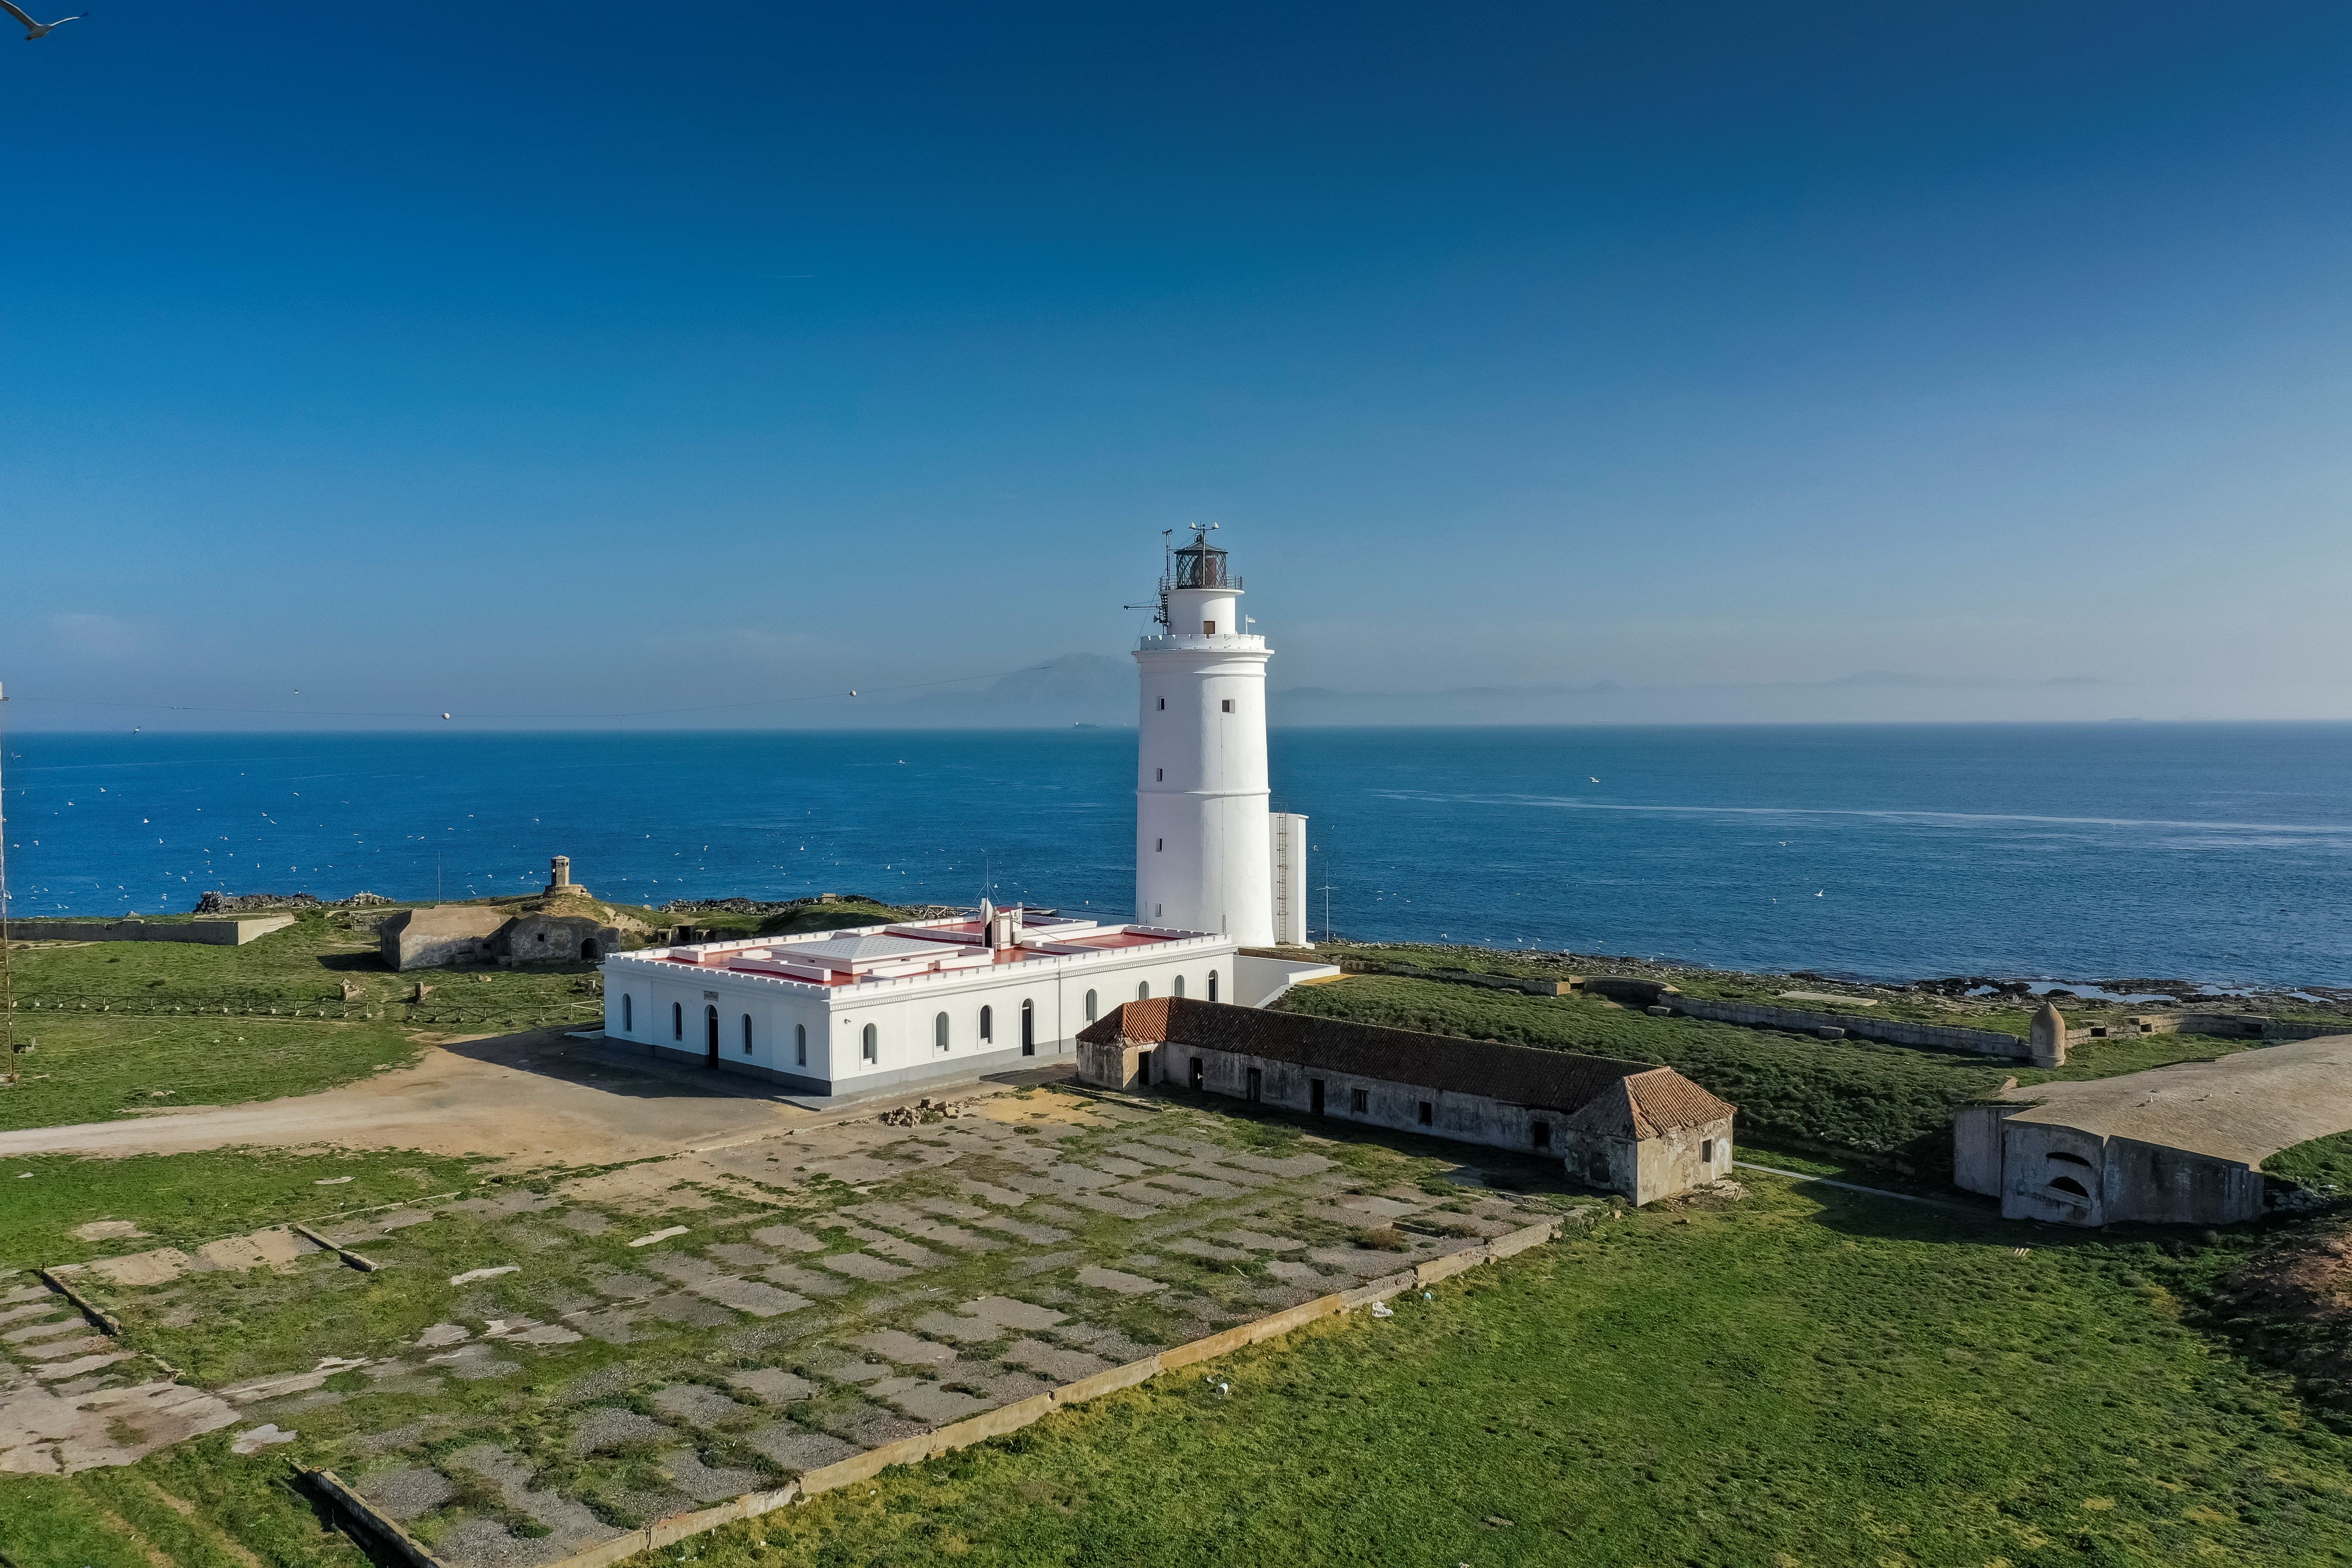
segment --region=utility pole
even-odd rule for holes
[[[0,1082],[17,1082],[19,1053],[33,1048],[34,1042],[28,1038],[20,1045],[14,1033],[13,956],[8,928],[11,905],[6,879],[7,818],[5,784],[5,732],[0,732],[0,1042],[5,1042],[7,1053],[4,1072],[0,1072]],[[5,702],[5,687],[0,687],[0,702]]]

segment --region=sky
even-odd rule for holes
[[[1169,528],[1213,520],[1276,653],[1274,687],[1434,700],[1461,687],[1610,691],[1612,718],[2350,718],[2352,263],[2352,12],[2338,5],[1844,5],[840,7],[513,3],[457,10],[121,0],[35,43],[0,37],[0,121],[12,168],[0,201],[0,668],[14,729],[806,723],[1038,665],[1131,647]]]

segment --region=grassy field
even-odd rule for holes
[[[2232,1359],[2180,1322],[2178,1295],[2227,1263],[2228,1247],[2179,1259],[2153,1244],[2058,1237],[1864,1197],[1794,1192],[1770,1189],[1729,1208],[1645,1213],[1401,1303],[1391,1322],[1350,1318],[1218,1363],[1234,1393],[1221,1397],[1188,1373],[1084,1407],[986,1447],[722,1531],[681,1553],[710,1568],[859,1563],[1327,1563],[1834,1565],[2313,1564],[2352,1561],[2351,1446],[2300,1405],[2284,1380]]]
[[[1216,1363],[1229,1397],[1188,1373],[1060,1415],[1013,1436],[638,1560],[729,1568],[902,1563],[1433,1563],[1952,1568],[2352,1563],[2352,1446],[2271,1373],[2184,1322],[2184,1306],[2260,1244],[2249,1237],[2205,1246],[2032,1230],[1758,1177],[1746,1201],[1647,1209],[1404,1300],[1386,1323],[1357,1315]],[[224,1432],[119,1470],[70,1479],[0,1477],[0,1540],[22,1568],[159,1568],[110,1521],[131,1522],[173,1564],[226,1568],[230,1535],[273,1568],[358,1563],[286,1485],[284,1456],[231,1457]]]
[[[110,1120],[167,1107],[232,1104],[314,1092],[415,1061],[418,1047],[411,1032],[391,1024],[299,1021],[264,1016],[199,1018],[75,1016],[26,1029],[38,1037],[38,1050],[20,1058],[20,1081],[0,1087],[0,1131]]]
[[[2245,1041],[2181,1035],[2135,1037],[2082,1043],[2063,1069],[2034,1069],[2021,1063],[1853,1039],[1826,1042],[1808,1036],[1684,1018],[1658,1018],[1583,995],[1554,998],[1393,976],[1362,976],[1293,990],[1279,1005],[1286,1011],[1671,1065],[1738,1107],[1740,1137],[1790,1146],[1855,1153],[1930,1176],[1949,1172],[1949,1122],[1954,1107],[1991,1093],[2009,1077],[2025,1082],[2105,1076],[2179,1060],[2203,1059],[2245,1047]]]
[[[456,1189],[471,1182],[477,1163],[407,1151],[305,1152],[230,1149],[199,1153],[100,1158],[53,1154],[0,1159],[0,1268],[18,1268],[82,1261],[89,1258],[163,1245],[192,1246],[221,1236],[292,1219],[309,1220]],[[98,1220],[132,1220],[146,1239],[89,1243],[73,1237],[75,1228]]]
[[[21,1058],[22,1081],[0,1088],[0,1131],[106,1120],[171,1106],[221,1105],[315,1092],[414,1061],[422,1031],[479,1035],[597,1023],[603,998],[593,963],[397,973],[383,968],[367,911],[307,910],[291,926],[241,947],[144,942],[21,946],[13,951],[17,1037],[37,1040],[37,1050]],[[770,916],[692,916],[732,933],[818,930],[897,919],[897,911],[862,901],[842,901]]]

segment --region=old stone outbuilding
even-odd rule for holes
[[[1560,1159],[1568,1176],[1643,1205],[1727,1176],[1732,1165],[1734,1108],[1668,1068],[1173,997],[1121,1004],[1078,1035],[1080,1079],[1101,1087],[1138,1089],[1171,1085],[1235,1097],[1306,1114]]]

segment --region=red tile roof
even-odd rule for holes
[[[1577,1122],[1641,1139],[1671,1128],[1706,1124],[1733,1115],[1736,1110],[1671,1068],[1641,1063],[1179,998],[1156,998],[1121,1004],[1079,1034],[1080,1040],[1101,1045],[1118,1038],[1177,1046],[1192,1045],[1424,1088],[1578,1114]]]

